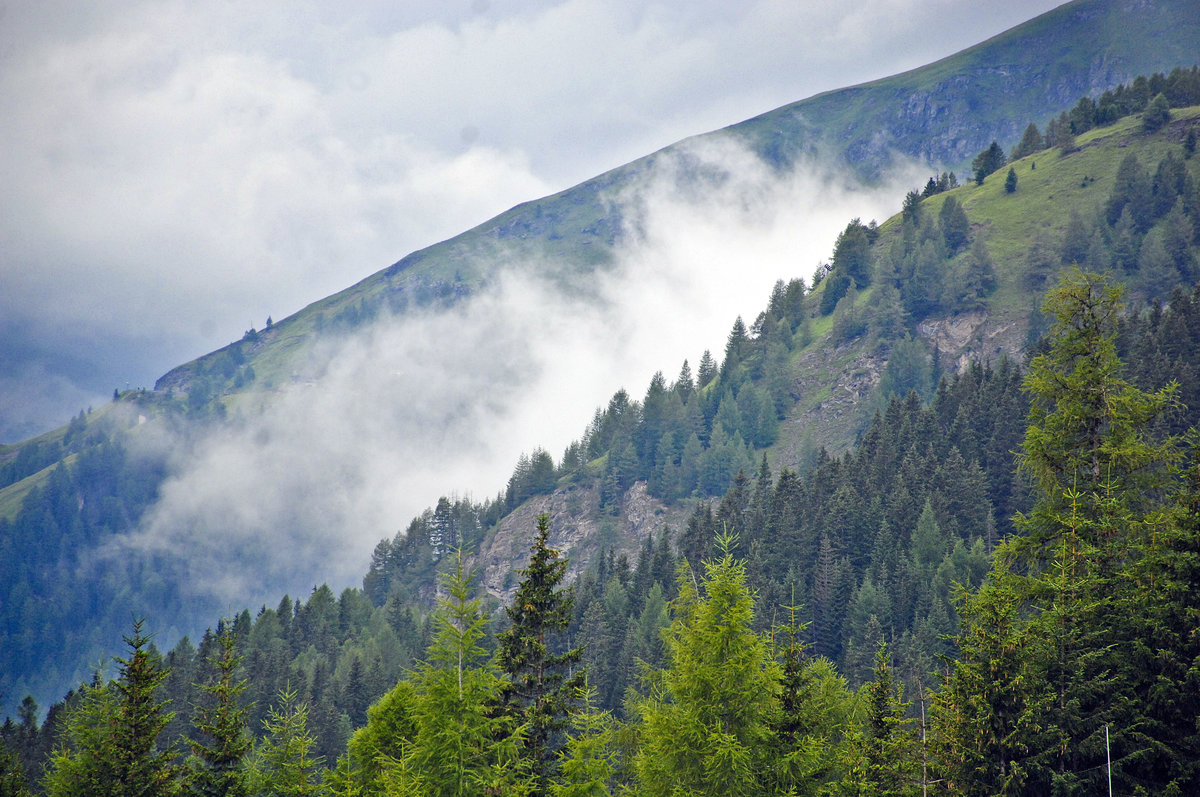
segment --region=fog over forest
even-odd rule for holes
[[[443,494],[483,500],[502,491],[520,454],[541,446],[558,459],[565,446],[582,435],[595,409],[622,387],[638,398],[656,370],[673,379],[685,358],[695,367],[706,348],[720,358],[728,331],[739,314],[749,325],[764,307],[775,280],[809,274],[831,251],[835,234],[851,217],[886,218],[918,174],[872,189],[849,185],[817,163],[806,163],[788,175],[777,176],[747,152],[727,142],[689,148],[689,156],[727,175],[720,190],[680,193],[671,159],[620,198],[631,234],[615,265],[585,290],[568,292],[540,277],[532,264],[504,263],[493,287],[447,309],[386,317],[352,335],[324,343],[304,370],[307,377],[258,414],[251,399],[236,411],[233,421],[177,456],[159,502],[148,511],[137,533],[111,544],[109,555],[153,551],[185,570],[181,583],[218,607],[227,602],[272,602],[281,592],[302,593],[326,579],[337,587],[358,583],[375,542],[392,535]]]

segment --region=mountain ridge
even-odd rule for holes
[[[288,318],[344,311],[365,293],[407,303],[413,293],[467,295],[487,279],[486,263],[499,254],[508,259],[534,254],[538,263],[560,263],[563,271],[582,273],[609,263],[624,226],[620,205],[607,199],[653,168],[659,160],[696,142],[730,135],[780,169],[794,165],[802,155],[832,157],[869,179],[877,179],[896,154],[922,163],[934,172],[967,166],[968,159],[994,139],[1015,142],[1028,121],[1040,124],[1078,99],[1143,75],[1191,63],[1200,34],[1200,6],[1183,0],[1147,4],[1125,0],[1075,0],[960,52],[905,73],[817,95],[718,130],[693,136],[547,197],[524,202],[460,234],[410,254],[340,292],[313,303]],[[982,76],[958,71],[992,59],[1008,63],[1002,83],[1024,82],[1018,97],[980,114],[978,94],[996,90],[980,85]],[[159,380],[162,385],[182,384],[205,356],[170,371]],[[1079,69],[1077,50],[1107,48]],[[975,117],[980,119],[969,128],[956,121]],[[1047,49],[1057,56],[1047,64],[1042,59]],[[1036,41],[1026,48],[1018,46],[1032,35]],[[825,120],[819,128],[809,121],[812,116]],[[997,66],[976,67],[995,74]],[[1016,119],[1010,118],[1013,107],[1021,109]],[[1010,51],[1028,49],[1019,58]],[[1055,41],[1053,49],[1038,42]],[[1054,88],[1040,89],[1048,79]]]

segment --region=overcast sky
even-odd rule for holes
[[[272,316],[277,320],[423,247],[469,228],[521,201],[549,194],[693,134],[724,126],[807,96],[919,66],[982,40],[1058,5],[1057,0],[862,0],[857,3],[772,0],[661,2],[638,0],[393,0],[389,2],[20,2],[0,2],[0,442],[11,442],[58,423],[127,384],[147,386],[172,366],[223,345]]]

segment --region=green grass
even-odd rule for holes
[[[1139,116],[1127,117],[1112,125],[1092,130],[1078,137],[1076,150],[1064,155],[1058,150],[1046,150],[1011,163],[987,178],[981,187],[972,182],[923,201],[923,211],[936,216],[947,197],[954,196],[963,206],[971,222],[973,235],[983,235],[996,270],[999,285],[989,301],[991,313],[1019,319],[1029,314],[1031,300],[1037,300],[1023,284],[1027,253],[1035,237],[1042,234],[1056,245],[1074,211],[1088,224],[1103,208],[1112,190],[1119,164],[1133,150],[1150,175],[1169,150],[1179,151],[1180,128],[1188,124],[1200,125],[1200,107],[1172,110],[1172,126],[1153,134],[1143,133]],[[898,215],[881,226],[881,240],[890,240],[900,232]],[[1003,186],[1010,165],[1018,176],[1017,190],[1009,195]],[[1200,177],[1200,158],[1188,161],[1192,175]]]

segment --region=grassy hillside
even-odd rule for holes
[[[868,178],[877,176],[898,157],[928,164],[935,170],[960,168],[993,139],[1011,148],[1029,120],[1041,123],[1085,95],[1093,95],[1138,76],[1194,63],[1200,36],[1200,6],[1189,0],[1163,0],[1150,4],[1132,4],[1119,0],[1078,0],[932,65],[879,81],[819,95],[696,139],[731,136],[745,142],[768,162],[785,167],[809,155],[845,162],[850,170]],[[625,219],[616,198],[664,157],[693,142],[688,141],[627,164],[560,193],[523,204],[453,238],[412,254],[344,291],[307,307],[279,324],[246,352],[266,390],[284,386],[296,371],[298,359],[321,334],[352,327],[385,310],[399,311],[452,300],[483,288],[500,266],[513,260],[536,265],[552,277],[578,284],[611,260],[612,247],[621,237]],[[159,380],[157,388],[187,389],[216,353],[179,367]]]

